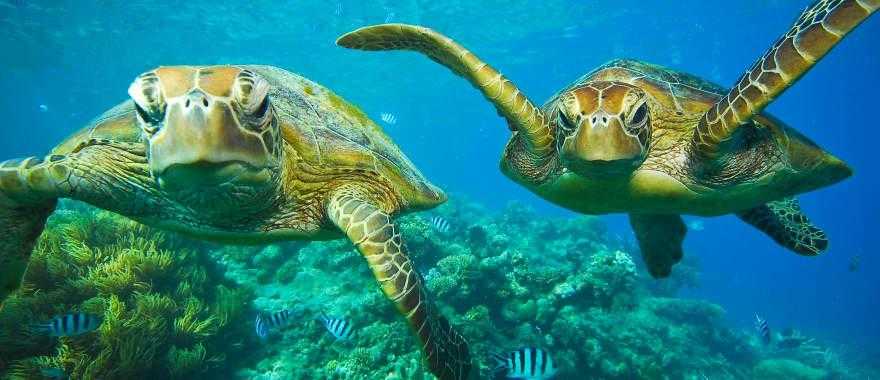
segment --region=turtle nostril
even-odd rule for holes
[[[607,123],[607,117],[602,117],[602,119],[603,123]]]
[[[188,108],[190,105],[190,101],[188,98],[185,103],[185,107]]]
[[[207,98],[203,98],[202,103],[205,106],[203,107],[207,107],[209,106],[209,102],[208,102]]]

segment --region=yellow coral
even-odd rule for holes
[[[40,369],[51,365],[62,369],[73,378],[186,378],[196,370],[203,372],[222,365],[223,356],[208,352],[227,350],[228,338],[244,332],[241,321],[250,299],[249,293],[222,286],[216,275],[212,276],[201,261],[205,253],[179,239],[103,211],[72,212],[61,209],[49,222],[35,249],[23,287],[6,301],[0,317],[0,358],[9,358],[12,362],[0,365],[11,370],[5,375],[40,378]],[[58,339],[56,345],[47,337],[24,338],[21,327],[50,316],[73,311],[80,311],[102,315],[103,322],[97,331],[76,337]]]

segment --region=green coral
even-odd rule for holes
[[[22,289],[11,297],[0,314],[0,357],[4,358],[0,371],[6,370],[6,376],[31,378],[42,369],[59,368],[72,378],[194,378],[217,373],[229,365],[224,359],[238,351],[247,333],[244,329],[250,296],[248,291],[225,286],[221,274],[206,260],[207,248],[176,236],[154,230],[111,213],[67,204],[56,212],[49,222],[34,251]],[[103,316],[103,322],[97,331],[75,337],[54,339],[28,335],[26,325],[77,310]]]
[[[235,377],[242,379],[283,379],[296,378],[418,380],[431,378],[409,328],[380,290],[370,270],[349,242],[287,243],[259,247],[207,246],[150,230],[107,213],[63,209],[52,220],[37,249],[24,289],[10,299],[0,317],[0,359],[13,355],[5,365],[9,377],[35,378],[44,368],[63,368],[75,377],[134,378],[150,376],[161,378]],[[687,379],[791,378],[823,372],[833,378],[864,378],[875,372],[848,369],[839,357],[818,342],[788,350],[760,344],[754,336],[728,327],[723,308],[706,301],[673,298],[679,288],[698,285],[699,262],[692,260],[676,268],[670,281],[655,281],[645,273],[635,245],[610,235],[598,217],[547,219],[516,203],[499,214],[489,213],[478,204],[453,200],[428,214],[406,216],[400,221],[403,235],[436,305],[470,342],[470,349],[483,378],[489,375],[488,353],[530,345],[546,348],[560,367],[560,377]],[[102,314],[106,320],[97,333],[54,341],[47,338],[23,339],[15,327],[71,310]],[[242,317],[250,302],[263,313],[290,308],[297,313],[291,326],[274,330],[261,345],[251,338],[252,318]],[[356,331],[355,340],[337,342],[315,318],[320,312],[351,319]],[[450,221],[450,233],[437,232],[428,219],[436,214]],[[235,363],[243,355],[258,360],[254,363]],[[112,373],[110,363],[126,368]],[[219,277],[222,268],[229,283]],[[240,289],[253,288],[254,295]]]
[[[828,373],[820,369],[810,367],[798,361],[789,359],[768,359],[760,362],[753,368],[753,379],[758,380],[791,379],[789,380],[820,380],[828,378]]]
[[[576,364],[580,372],[598,378],[618,379],[641,378],[695,378],[699,374],[722,378],[754,364],[754,353],[737,351],[729,347],[749,348],[746,338],[732,333],[723,324],[723,310],[705,302],[652,297],[646,285],[648,277],[632,258],[635,253],[609,236],[597,217],[549,220],[538,217],[527,208],[515,204],[499,215],[492,215],[474,204],[451,201],[434,212],[448,220],[454,233],[436,232],[428,221],[431,215],[406,216],[401,223],[403,234],[436,304],[468,339],[483,377],[490,375],[486,354],[530,344],[547,348],[562,368],[562,375],[570,377]],[[278,266],[286,269],[273,285],[260,289],[256,303],[260,305],[299,305],[314,313],[321,311],[354,317],[358,338],[346,344],[335,343],[321,326],[291,327],[270,343],[260,365],[239,372],[239,378],[316,378],[421,379],[425,374],[417,346],[391,304],[384,299],[362,259],[346,244],[332,242],[307,245]],[[257,281],[253,277],[241,276],[242,283]]]

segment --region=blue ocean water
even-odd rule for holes
[[[335,37],[358,27],[383,22],[405,22],[429,26],[457,40],[506,75],[538,104],[572,81],[608,60],[625,56],[693,73],[727,87],[786,29],[808,2],[797,0],[749,1],[553,1],[527,2],[397,1],[355,2],[258,0],[242,4],[197,0],[185,2],[98,2],[58,1],[36,2],[0,0],[0,115],[4,115],[0,135],[0,158],[40,155],[106,109],[126,98],[126,89],[135,75],[159,65],[249,63],[277,65],[323,84],[359,106],[377,121],[382,113],[395,114],[397,121],[385,129],[427,177],[451,193],[464,195],[497,209],[512,201],[524,202],[546,216],[574,215],[544,201],[502,176],[497,165],[509,131],[490,105],[464,81],[415,53],[363,53],[334,46]],[[725,307],[728,320],[746,328],[756,312],[780,326],[794,326],[811,334],[879,352],[880,328],[875,317],[880,307],[880,262],[875,251],[880,242],[880,208],[876,199],[880,170],[877,165],[877,89],[880,84],[880,19],[874,17],[855,30],[810,72],[767,109],[851,165],[856,174],[845,182],[801,196],[803,208],[831,238],[831,248],[819,258],[804,258],[784,250],[762,234],[731,216],[703,220],[704,230],[690,232],[685,244],[686,255],[698,256],[704,273],[702,286],[685,295],[710,300]],[[632,238],[625,216],[605,216],[615,233]],[[854,255],[862,258],[859,270],[852,272],[846,268]]]

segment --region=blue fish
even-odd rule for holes
[[[32,325],[31,328],[34,332],[54,337],[68,337],[81,335],[96,330],[102,322],[102,317],[96,315],[80,312],[57,316],[46,322]]]
[[[759,315],[755,314],[755,328],[759,336],[764,343],[765,344],[769,344],[772,338],[770,329],[768,324],[766,320],[762,319]]]
[[[260,338],[265,338],[268,336],[270,329],[279,328],[287,325],[291,320],[292,313],[289,310],[285,309],[266,316],[262,314],[258,314],[255,321],[255,331]]]
[[[321,314],[320,319],[326,328],[338,341],[346,341],[353,338],[355,332],[352,323],[348,319],[328,317],[328,316]]]
[[[536,380],[542,380],[551,379],[557,374],[558,370],[548,352],[544,349],[532,347],[524,347],[517,350],[509,352],[506,354],[496,354],[492,355],[498,364],[492,371],[496,373],[504,372],[506,378],[511,379]]]

